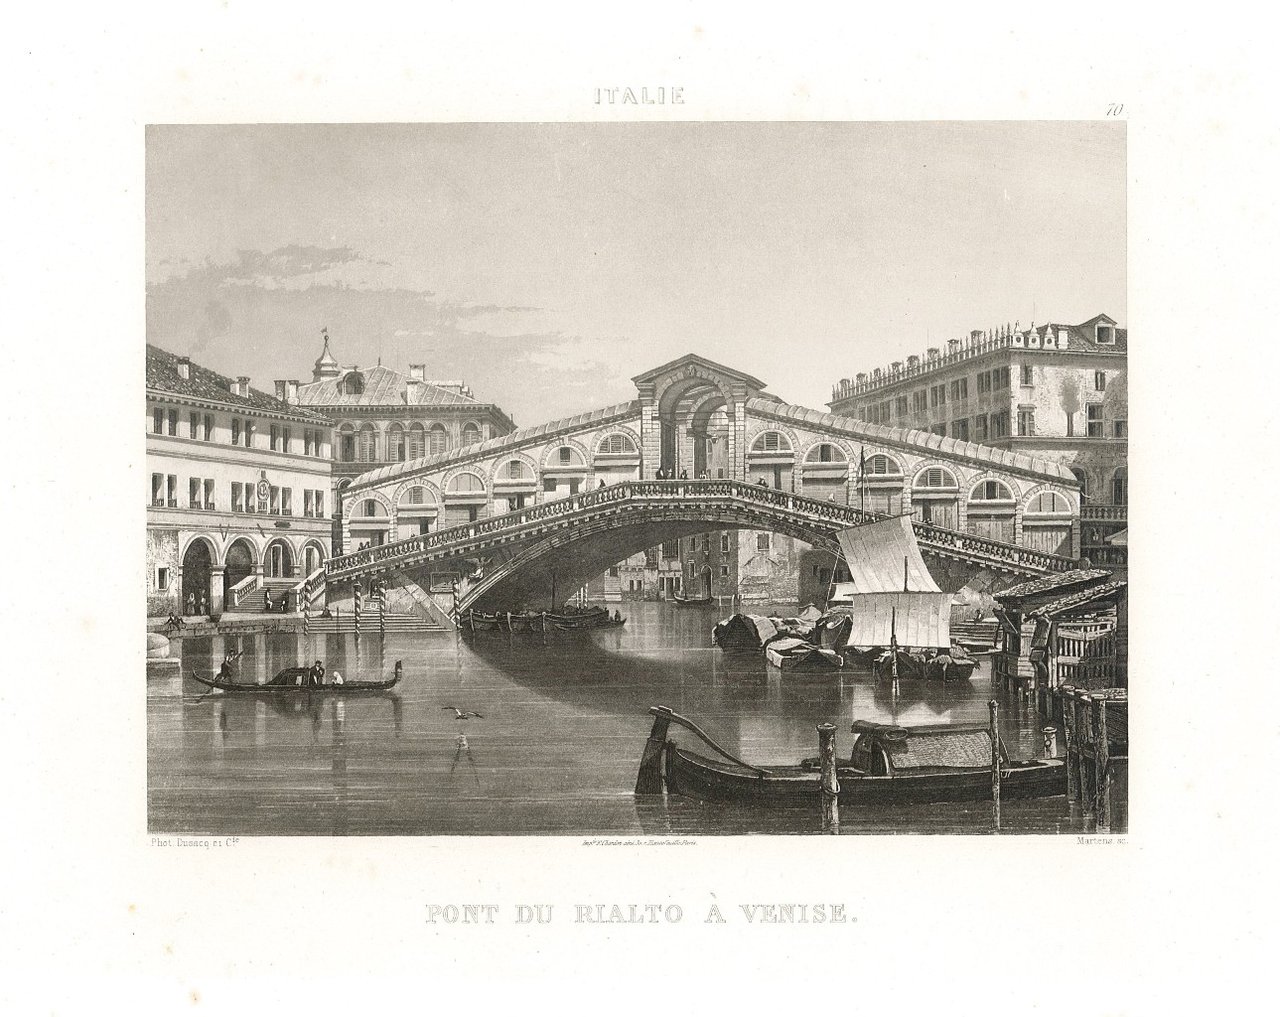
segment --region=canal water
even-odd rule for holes
[[[176,642],[184,677],[148,681],[148,816],[152,832],[255,835],[470,835],[691,836],[758,833],[821,833],[819,815],[700,803],[676,796],[636,798],[632,791],[653,705],[666,705],[698,722],[721,746],[752,763],[792,763],[817,753],[816,724],[836,723],[839,755],[848,756],[854,718],[903,724],[987,723],[992,688],[987,659],[969,682],[902,681],[898,697],[864,671],[785,678],[758,654],[729,654],[710,645],[710,631],[723,612],[715,607],[636,602],[620,605],[628,623],[620,629],[554,634],[397,634],[378,639],[376,618],[367,618],[368,635],[275,635],[195,637]],[[212,673],[232,648],[244,651],[235,666],[242,681],[270,677],[282,668],[319,659],[351,681],[390,675],[397,659],[403,662],[403,681],[390,693],[277,697],[210,692],[188,677],[193,669]],[[840,833],[990,834],[990,803],[842,809]],[[1001,833],[1075,833],[1085,829],[1063,797],[1003,803]],[[1012,699],[1002,704],[1002,734],[1012,757],[1041,754],[1040,720]],[[451,707],[483,715],[458,722]]]

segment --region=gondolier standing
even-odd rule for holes
[[[308,672],[308,676],[309,684],[315,686],[323,685],[325,673],[325,669],[321,661],[318,658]]]

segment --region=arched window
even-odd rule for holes
[[[339,430],[336,445],[336,452],[338,460],[342,462],[356,462],[356,439],[354,429],[350,423],[344,423]]]
[[[1122,505],[1127,505],[1127,467],[1120,467],[1115,470],[1112,480],[1112,503],[1117,506]]]
[[[428,503],[428,492],[426,488],[419,485],[408,489],[401,498],[400,503],[407,505],[422,505]]]
[[[375,499],[370,498],[363,501],[361,514],[365,517],[375,517],[381,514],[381,503]]]
[[[400,423],[394,421],[390,426],[388,433],[388,459],[393,462],[400,462],[405,461],[405,453],[406,449],[404,429]]]
[[[809,450],[806,456],[806,463],[837,463],[846,461],[846,456],[839,447],[829,443],[820,443]]]
[[[425,432],[421,423],[415,422],[410,425],[407,435],[407,458],[412,460],[424,457],[425,453]]]
[[[980,483],[974,488],[970,496],[970,501],[1009,501],[1013,499],[1012,493],[1005,483],[995,480],[988,480]]]
[[[869,477],[890,476],[901,476],[901,469],[897,461],[887,455],[877,454],[870,457],[866,460],[865,476]],[[926,486],[947,486],[945,485],[922,485]]]
[[[1044,492],[1031,499],[1027,506],[1027,513],[1054,514],[1060,514],[1069,513],[1070,509],[1067,500],[1056,492]]]
[[[1078,482],[1080,487],[1080,499],[1082,505],[1087,503],[1088,499],[1088,490],[1087,475],[1083,468],[1077,467],[1070,467],[1071,472]]]
[[[357,371],[351,371],[343,379],[340,388],[343,394],[354,395],[359,395],[364,393],[365,387],[363,375]]]
[[[359,462],[377,462],[377,440],[376,431],[371,423],[366,423],[359,429],[357,445],[357,456]]]
[[[914,483],[914,488],[953,488],[957,486],[955,478],[948,470],[938,467],[931,467],[921,472],[917,477]]]
[[[528,479],[528,474],[526,465],[521,460],[513,460],[506,464],[505,473],[512,480],[521,480]]]
[[[463,446],[481,442],[481,431],[477,424],[469,421],[464,426],[461,433],[461,442]]]
[[[447,433],[443,425],[435,422],[427,433],[427,455],[437,455],[446,451],[448,447],[448,438]]]
[[[465,472],[456,475],[449,482],[447,486],[447,493],[454,494],[469,494],[482,493],[486,490],[482,479],[473,473]]]
[[[784,435],[776,431],[766,431],[755,439],[751,451],[757,453],[791,452],[791,445]]]
[[[636,447],[628,436],[621,434],[611,434],[602,439],[598,447],[598,454],[607,455],[636,455]]]

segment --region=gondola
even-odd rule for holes
[[[906,728],[855,721],[851,729],[856,736],[850,756],[837,762],[840,806],[988,801],[992,795],[991,732],[980,725],[934,725]],[[662,706],[649,711],[655,718],[637,778],[637,795],[661,790],[711,802],[737,802],[779,807],[819,807],[821,798],[819,761],[812,758],[793,765],[755,766],[727,753],[691,721]],[[1009,760],[1002,740],[999,745],[1001,799],[1052,797],[1066,793],[1066,771],[1063,759]],[[666,738],[670,723],[676,723],[691,731],[723,758],[715,759],[689,751]]]
[[[384,681],[344,681],[340,684],[330,682],[322,685],[306,685],[310,669],[306,667],[292,667],[283,669],[270,681],[263,684],[231,681],[202,675],[199,671],[192,671],[193,679],[207,687],[229,693],[313,694],[344,694],[365,692],[384,691],[394,687],[402,678],[402,662],[397,660],[392,678]],[[297,682],[300,676],[303,683]]]
[[[687,598],[679,594],[672,594],[672,599],[677,605],[684,606],[698,606],[710,604],[716,602],[716,598],[709,595],[702,597],[691,597]]]

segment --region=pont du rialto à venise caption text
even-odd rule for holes
[[[692,921],[708,924],[855,924],[858,918],[848,912],[847,905],[838,903],[711,904],[687,911],[679,904],[595,904],[564,905],[542,904],[499,905],[495,904],[426,904],[426,923],[435,925],[551,924],[565,922],[576,924],[675,924]]]

